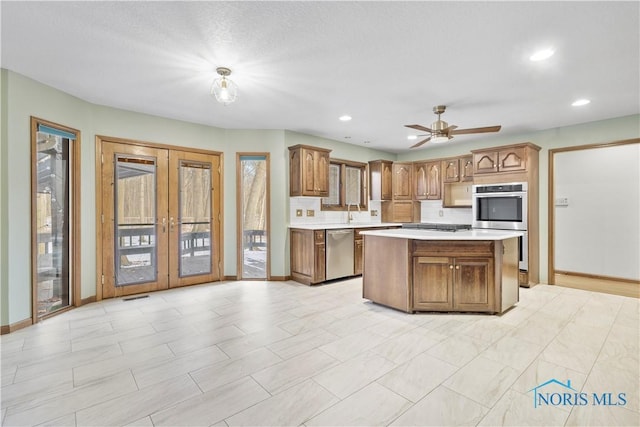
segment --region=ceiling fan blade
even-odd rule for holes
[[[410,147],[411,149],[419,147],[428,142],[431,138],[432,137],[429,137],[417,143]]]
[[[411,128],[417,130],[423,131],[426,132],[431,133],[431,129],[420,125],[415,124],[413,125],[405,125],[405,127]]]
[[[462,129],[454,130],[450,131],[451,136],[452,135],[457,135],[466,134],[481,133],[498,132],[501,128],[500,124],[497,126],[493,126],[476,128]]]
[[[459,126],[454,125],[450,125],[450,126],[444,129],[443,130],[442,132],[448,135],[449,134],[455,129]]]

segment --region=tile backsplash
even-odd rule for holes
[[[426,223],[436,223],[459,224],[471,224],[473,219],[471,208],[442,208],[442,200],[434,200],[430,201],[425,201],[421,202],[421,222]]]
[[[347,211],[321,211],[321,198],[315,197],[290,197],[290,224],[322,224],[347,223]],[[368,208],[370,209],[359,212],[355,207],[351,212],[353,218],[352,223],[377,223],[381,222],[381,202],[377,201],[370,201]],[[296,216],[296,210],[302,209],[303,215],[300,217]],[[371,216],[370,210],[377,210],[378,216]],[[308,215],[309,211],[313,211],[313,216]]]
[[[347,223],[347,212],[343,211],[321,211],[321,198],[313,197],[290,197],[290,224],[324,224]],[[440,200],[421,202],[421,222],[426,223],[441,223],[472,224],[472,215],[471,208],[443,208]],[[368,210],[359,212],[356,209],[352,211],[353,219],[352,223],[380,223],[382,212],[382,201],[369,201]],[[295,215],[298,209],[302,210],[303,215],[299,217]],[[377,216],[371,216],[371,210],[377,211]],[[313,211],[313,216],[310,216],[310,211]]]

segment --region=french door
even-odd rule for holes
[[[103,141],[101,145],[101,211],[100,215],[102,244],[101,281],[103,298],[115,297],[219,280],[220,276],[220,202],[219,198],[220,178],[218,155]]]

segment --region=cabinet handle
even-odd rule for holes
[[[458,266],[457,264],[455,267],[456,270],[459,270],[460,268],[459,264]]]
[[[453,265],[449,265],[449,267],[452,271],[453,268]]]

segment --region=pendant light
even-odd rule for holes
[[[211,87],[211,94],[214,95],[217,101],[225,105],[232,103],[237,99],[237,86],[234,82],[227,78],[231,73],[231,69],[224,67],[219,67],[215,70],[221,77],[217,78],[213,83]]]

